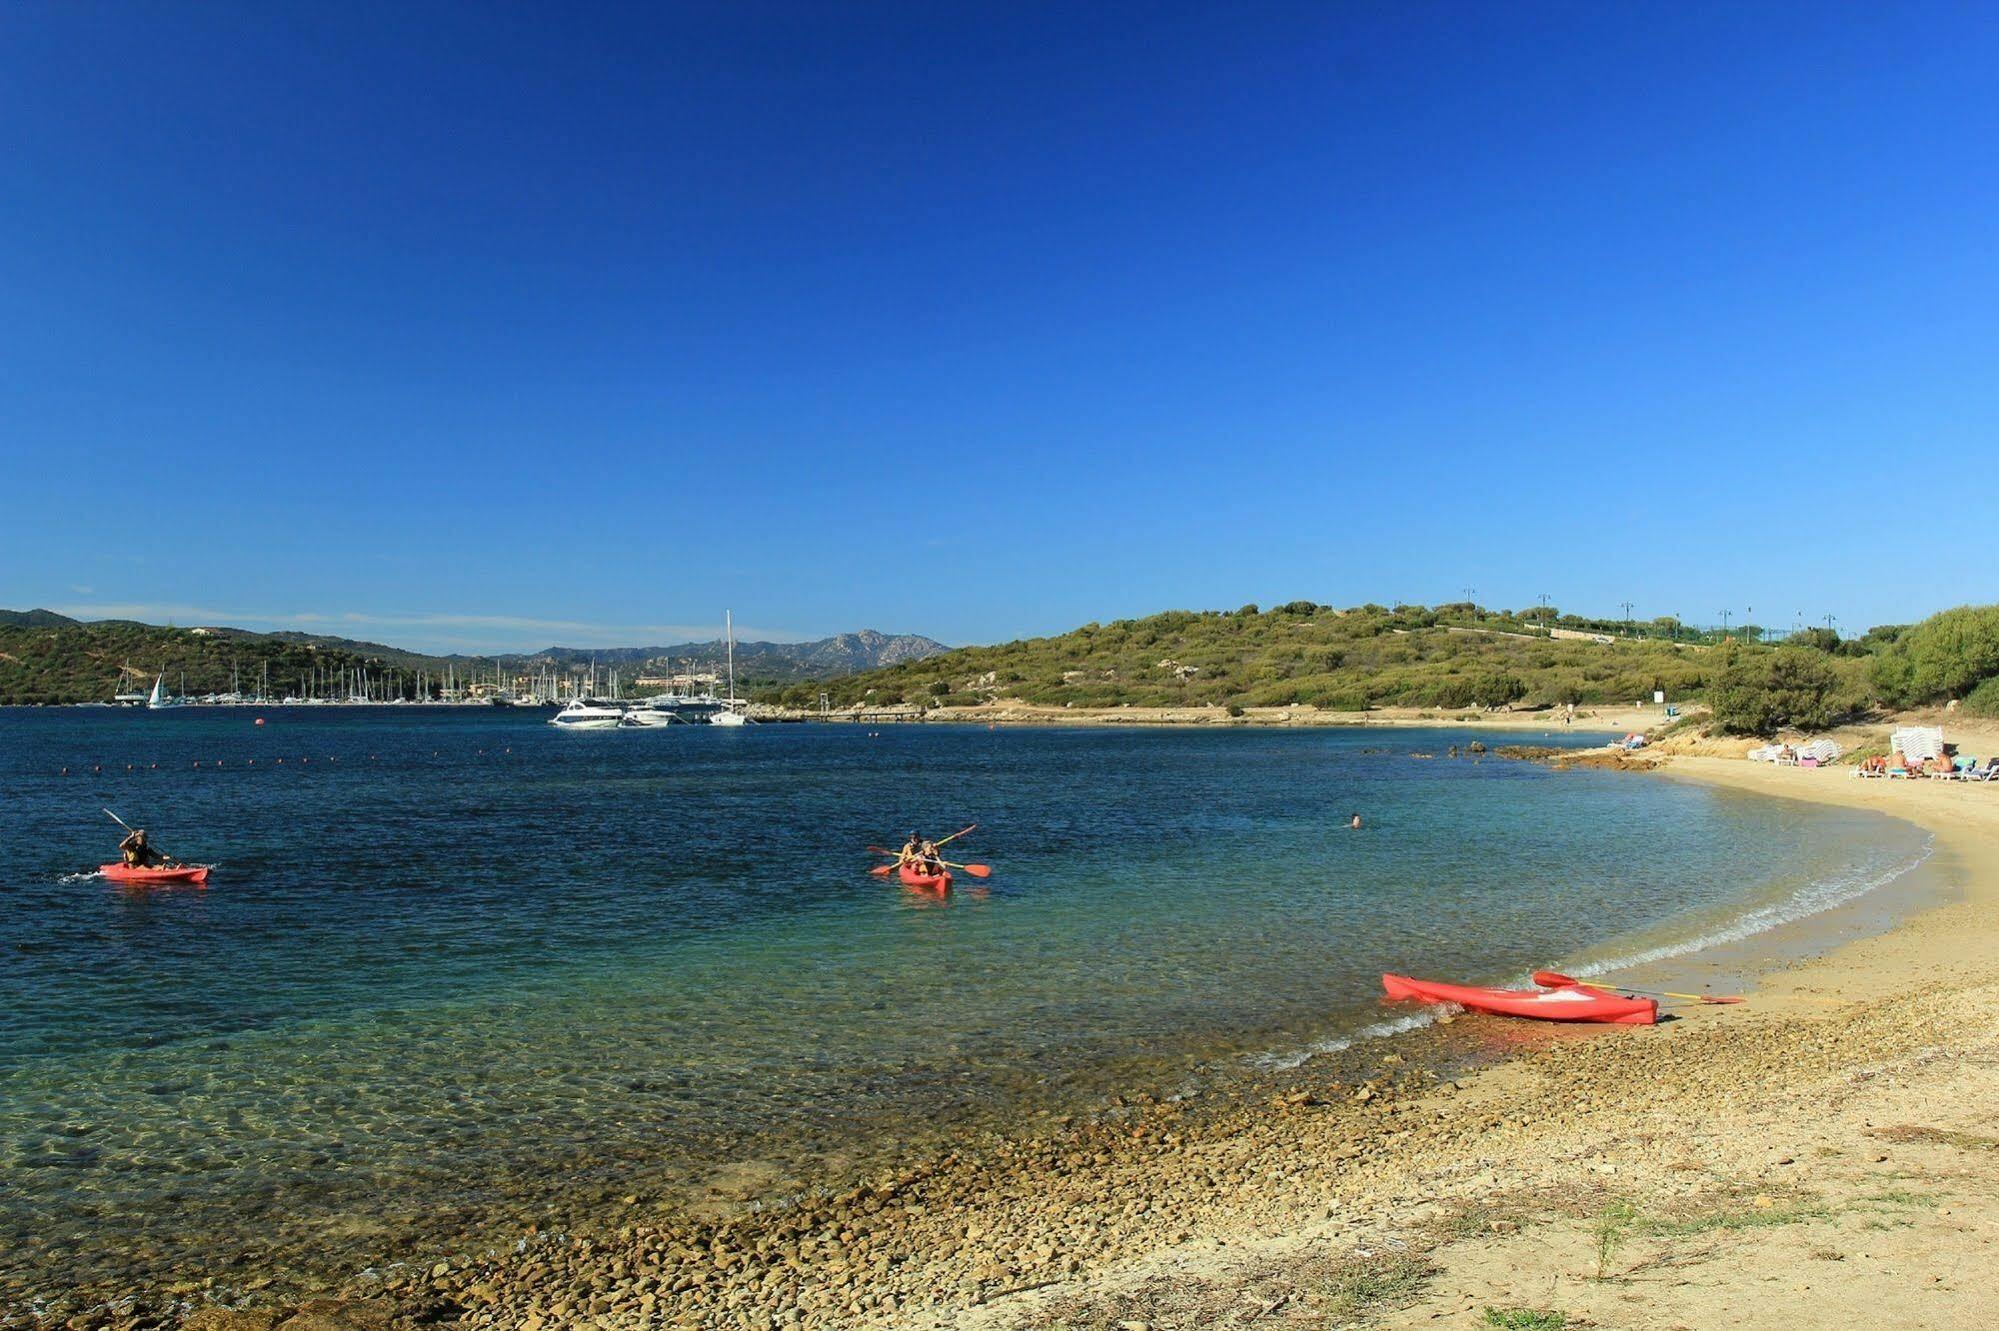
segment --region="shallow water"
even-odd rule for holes
[[[624,1192],[702,1200],[711,1186],[791,1188],[905,1142],[1093,1104],[1117,1089],[1198,1090],[1248,1062],[1290,1061],[1379,1023],[1378,974],[1385,967],[1478,981],[1739,932],[1863,889],[1922,857],[1926,839],[1904,823],[1623,775],[1443,756],[1467,732],[789,727],[557,734],[537,714],[403,709],[0,712],[0,1172],[0,1289],[13,1304],[42,1291],[260,1272],[332,1272],[586,1216]],[[976,821],[961,853],[999,871],[940,900],[867,877],[865,846]],[[134,893],[71,874],[113,857],[108,805],[177,854],[220,863],[210,887]]]

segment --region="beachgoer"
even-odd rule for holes
[[[922,872],[927,876],[937,876],[942,874],[944,867],[941,857],[941,849],[936,843],[926,840],[921,843],[919,858]]]
[[[1352,815],[1349,826],[1353,830],[1360,830],[1363,825],[1361,815],[1357,813]]]
[[[151,846],[144,828],[132,830],[120,843],[118,848],[125,866],[139,868],[155,867],[166,862],[165,858]]]
[[[916,831],[912,831],[905,843],[898,853],[897,861],[898,865],[913,863],[919,859],[926,844]]]

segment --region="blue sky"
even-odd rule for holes
[[[182,6],[58,2],[0,10],[0,606],[330,630],[438,649],[654,641],[736,616],[750,636],[806,637],[863,626],[985,642],[1178,606],[1456,599],[1651,613],[1884,623],[1999,594],[1999,375],[1999,9],[1974,5],[1216,5]]]

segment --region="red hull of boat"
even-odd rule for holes
[[[100,866],[100,874],[108,880],[133,885],[186,883],[205,884],[210,872],[210,866],[185,866],[158,868],[138,868],[119,863]]]
[[[949,871],[933,877],[920,874],[910,865],[904,864],[898,867],[898,875],[902,883],[913,888],[941,891],[946,891],[952,886],[953,878]]]
[[[1465,986],[1419,980],[1386,973],[1382,978],[1386,999],[1433,1003],[1453,1003],[1474,1011],[1542,1020],[1651,1026],[1657,1019],[1656,1000],[1598,993],[1578,987],[1523,990]]]

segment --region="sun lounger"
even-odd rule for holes
[[[1966,779],[1983,782],[1988,782],[1999,780],[1999,756],[1994,756],[1987,759],[1985,766],[1981,768],[1977,766],[1974,759],[1974,766],[1966,773]]]

